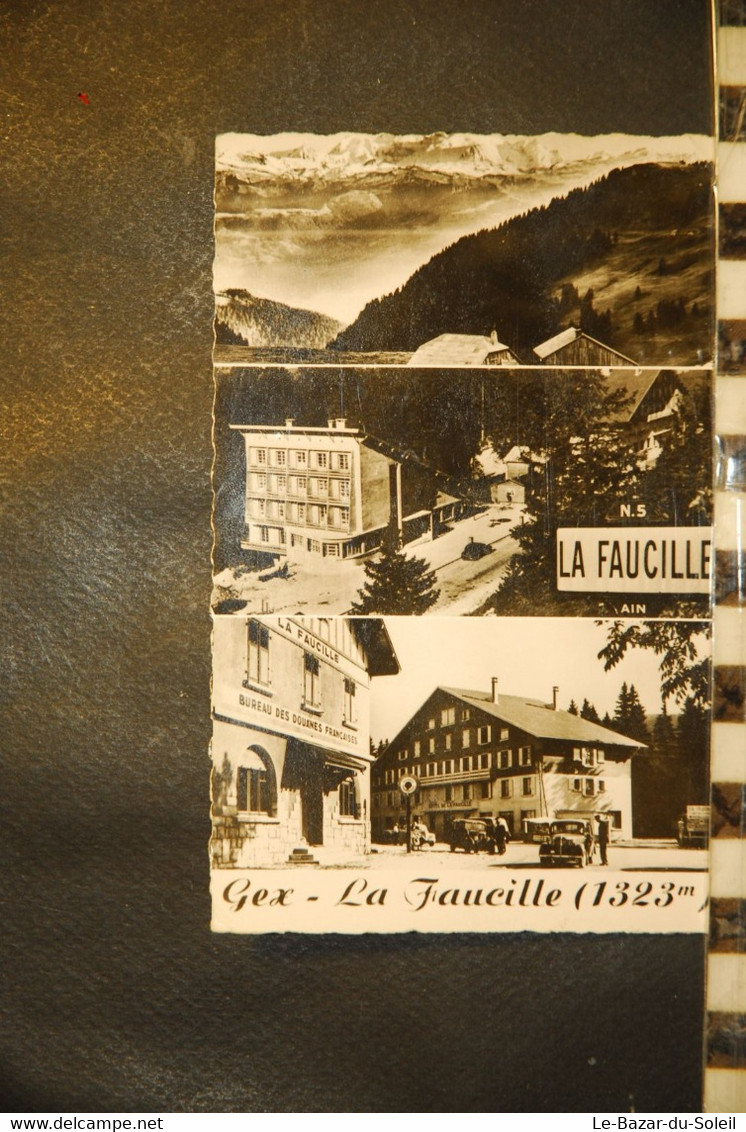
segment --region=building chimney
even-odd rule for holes
[[[329,430],[344,430],[346,427],[346,418],[344,417],[328,418],[328,426]]]
[[[286,429],[292,429],[294,426],[295,418],[289,417],[285,419],[285,425]]]
[[[490,335],[491,344],[496,345],[498,341],[497,333],[496,329],[493,328]]]
[[[558,707],[558,700],[559,686],[553,686],[553,710],[557,711]]]
[[[499,702],[498,687],[498,678],[493,676],[491,681],[492,689],[492,701],[495,705]]]

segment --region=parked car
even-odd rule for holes
[[[524,841],[537,843],[549,842],[550,838],[551,819],[546,817],[540,818],[526,818],[522,819],[522,838]]]
[[[424,846],[431,847],[435,845],[436,841],[435,834],[422,822],[415,819],[412,823],[411,832],[411,841],[412,849],[419,849]],[[402,823],[384,831],[381,838],[382,843],[405,846],[407,837],[406,824],[403,820]]]
[[[592,828],[589,821],[578,819],[562,819],[552,821],[549,833],[549,840],[541,844],[539,850],[539,860],[541,865],[547,867],[558,866],[583,867],[591,855],[594,842]]]
[[[710,811],[708,805],[688,805],[686,811],[679,819],[677,823],[677,840],[680,847],[695,848],[706,848],[709,841]]]
[[[461,554],[461,558],[465,560],[477,560],[492,553],[492,547],[488,544],[482,542],[478,542],[471,538],[464,548]]]
[[[484,821],[476,819],[456,819],[452,822],[448,838],[451,852],[459,848],[468,853],[482,851],[495,852],[495,838]]]
[[[433,847],[436,842],[435,834],[422,822],[416,821],[412,824],[411,841],[412,850],[420,849],[424,847]]]

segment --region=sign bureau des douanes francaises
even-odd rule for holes
[[[607,528],[561,528],[557,530],[557,587],[559,591],[625,593],[671,593],[706,594],[710,592],[711,578],[712,529],[703,527],[611,527]]]

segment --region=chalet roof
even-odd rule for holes
[[[503,458],[506,464],[517,462],[532,464],[542,464],[546,463],[546,456],[532,452],[529,447],[514,444]]]
[[[513,353],[508,346],[488,336],[453,333],[444,333],[420,346],[406,364],[413,366],[483,365],[490,355],[504,352]]]
[[[500,476],[505,476],[507,470],[505,462],[501,460],[491,443],[485,443],[484,445],[474,458],[474,464],[480,473],[485,477]]]
[[[631,365],[637,365],[634,361],[623,355],[618,351],[594,338],[576,327],[571,326],[535,347],[533,352],[541,360],[581,338],[593,343],[603,349],[608,350],[625,362]]]
[[[455,478],[441,471],[420,457],[412,449],[404,448],[374,436],[365,434],[360,441],[362,445],[401,464],[415,465],[423,472],[431,476],[442,497],[437,500],[440,503],[462,499],[463,495],[459,484]],[[444,500],[443,495],[449,497]]]
[[[361,438],[361,444],[375,452],[399,463],[414,463],[429,471],[433,471],[430,465],[421,459],[413,449],[402,447],[373,435],[367,434]]]
[[[350,630],[367,654],[368,670],[371,676],[396,675],[400,670],[400,665],[391,640],[385,625],[382,619],[368,617],[362,618],[350,617],[349,622]]]
[[[444,506],[453,503],[459,502],[461,497],[455,496],[446,491],[439,489],[436,494],[435,507]]]
[[[609,422],[627,422],[631,421],[646,395],[653,387],[658,379],[660,371],[640,370],[626,371],[610,371],[608,375],[604,375],[604,385],[609,394],[625,389],[627,394],[631,399],[629,406],[610,415]]]
[[[449,687],[440,687],[443,691],[482,711],[535,737],[583,742],[599,742],[632,750],[641,748],[645,745],[564,710],[555,709],[539,700],[501,694],[496,704],[489,693]]]
[[[628,407],[610,415],[608,419],[608,423],[627,423],[633,421],[645,398],[659,380],[667,375],[673,379],[675,388],[682,388],[680,375],[673,375],[671,371],[655,371],[651,374],[649,370],[615,370],[609,372],[604,378],[604,384],[609,394],[624,388],[631,399]]]

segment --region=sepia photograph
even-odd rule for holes
[[[712,485],[711,377],[709,371],[659,369],[413,370],[389,367],[372,370],[216,369],[214,607],[218,613],[249,611],[342,614],[589,615],[705,616],[710,588]]]
[[[362,870],[370,886],[378,875],[408,884],[409,875],[476,871],[488,885],[508,871],[521,879],[551,870],[608,871],[623,893],[641,883],[650,894],[656,874],[668,870],[706,879],[709,826],[708,732],[710,632],[707,622],[576,621],[527,619],[258,617],[214,617],[214,685],[211,860],[214,874],[228,872],[219,906],[225,912],[251,870]],[[285,922],[280,914],[266,917],[264,923]],[[318,918],[315,931],[337,930],[327,926]]]
[[[283,134],[271,138],[230,133],[217,138],[215,204],[215,363],[450,366],[479,365],[697,365],[712,361],[714,242],[712,139],[706,136],[648,137],[613,134],[590,137],[555,133],[533,136],[454,134],[408,135],[343,133],[330,136]]]
[[[278,1112],[448,1112],[693,1113],[712,1102],[703,1088],[703,1023],[711,1021],[711,1056],[724,1066],[741,1030],[704,996],[708,889],[716,899],[710,934],[736,953],[743,908],[725,903],[706,870],[701,707],[723,732],[744,717],[739,669],[716,664],[713,711],[694,689],[709,654],[707,596],[695,589],[707,581],[711,475],[703,474],[716,314],[729,373],[744,369],[744,312],[714,310],[715,206],[741,203],[741,76],[731,75],[723,107],[727,152],[713,199],[713,131],[718,115],[713,19],[743,24],[744,0],[252,0],[151,4],[57,2],[4,5],[4,287],[3,538],[3,819],[5,827],[2,1092],[6,1110],[60,1125],[90,1115],[154,1125]],[[739,799],[721,776],[712,804],[712,851],[735,848]],[[741,255],[741,215],[724,211],[723,245]],[[740,483],[737,444],[720,452],[722,479]],[[738,595],[738,559],[717,584]],[[391,1040],[406,1018],[418,1031],[414,1041]]]

